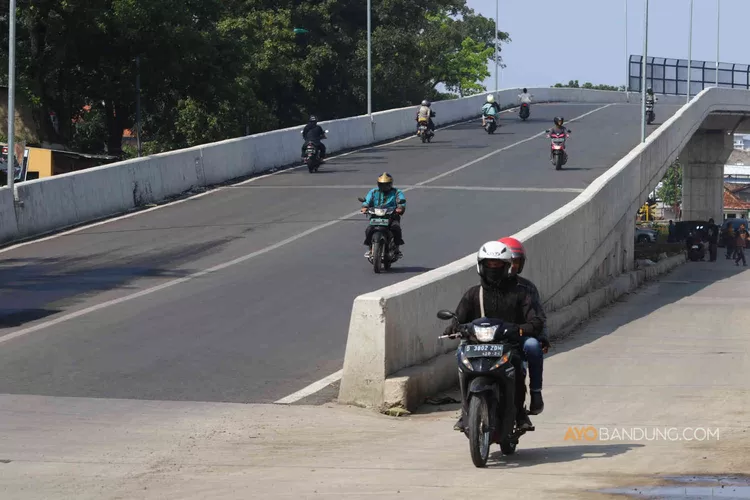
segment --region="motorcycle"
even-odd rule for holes
[[[706,249],[706,245],[702,242],[696,242],[691,245],[689,250],[688,255],[689,260],[694,262],[701,261],[705,260]]]
[[[491,444],[499,444],[504,455],[514,455],[520,437],[528,431],[516,429],[515,378],[526,374],[517,374],[511,360],[511,356],[518,355],[512,351],[516,346],[507,342],[504,338],[503,320],[491,318],[481,318],[467,324],[457,325],[455,334],[438,336],[439,339],[450,338],[460,338],[461,342],[457,350],[457,361],[460,371],[466,379],[468,410],[465,434],[469,440],[470,456],[475,467],[485,467],[488,459]],[[441,310],[436,314],[439,319],[457,321],[456,314],[447,310]]]
[[[652,101],[650,102],[646,102],[646,120],[649,125],[655,120],[654,106],[654,102]]]
[[[370,255],[367,260],[373,265],[373,269],[376,274],[380,274],[382,270],[389,270],[392,264],[400,258],[396,253],[396,247],[391,227],[396,213],[394,208],[377,207],[375,208],[368,208],[366,214],[369,218],[369,225],[374,227],[371,239]],[[398,200],[400,205],[406,204],[405,200]],[[360,197],[358,200],[363,203],[365,199]]]
[[[492,115],[489,115],[485,116],[485,129],[488,134],[493,134],[497,127],[496,120],[495,122],[495,117]]]
[[[318,146],[312,141],[307,141],[305,148],[305,152],[303,161],[307,168],[310,173],[317,172],[320,166],[321,162],[320,151]],[[323,139],[327,139],[328,130],[325,130],[324,134]]]
[[[566,139],[570,137],[569,130],[568,133],[553,133],[547,130],[547,138],[551,138],[551,156],[550,158],[553,165],[555,165],[556,170],[560,170],[562,166],[567,163],[568,157],[565,147]]]
[[[423,118],[419,118],[418,122],[418,126],[417,135],[421,137],[422,143],[431,142],[432,137],[434,136],[434,132],[430,131],[428,125],[430,120]]]
[[[530,107],[529,103],[522,103],[519,110],[519,114],[520,118],[524,121],[530,116]]]

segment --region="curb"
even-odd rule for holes
[[[685,252],[658,262],[654,265],[618,276],[605,285],[577,299],[571,304],[561,309],[548,314],[547,319],[550,340],[555,341],[566,337],[574,329],[600,309],[607,306],[626,294],[635,291],[645,283],[671,271],[686,262]],[[457,382],[457,371],[454,351],[436,357],[422,364],[408,367],[386,377],[384,387],[384,403],[379,410],[384,411],[391,408],[398,407],[413,411],[421,405],[425,398],[454,387]]]

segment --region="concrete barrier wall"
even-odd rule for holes
[[[750,112],[750,91],[711,88],[705,90],[657,129],[649,138],[597,179],[582,193],[568,204],[514,236],[524,243],[529,258],[523,274],[536,283],[548,312],[560,309],[592,290],[598,284],[629,270],[633,262],[634,218],[639,207],[710,112],[731,111]],[[432,390],[438,389],[435,381],[455,382],[455,362],[449,353],[455,350],[456,342],[438,342],[436,338],[448,324],[435,318],[436,311],[443,308],[454,310],[464,291],[478,282],[474,253],[451,264],[354,299],[339,398],[339,402],[375,407],[396,402],[408,388],[403,379],[413,377],[418,385],[430,378]],[[565,101],[592,100],[591,93],[565,89]],[[400,379],[397,394],[389,394],[388,381]]]
[[[83,171],[17,184],[17,193],[21,203],[16,208],[16,225],[9,224],[7,231],[0,233],[0,243],[31,237],[135,209],[146,204],[159,202],[184,193],[196,187],[216,185],[237,178],[260,173],[299,161],[302,140],[299,126],[126,161]],[[410,134],[414,131],[416,106],[374,113],[373,118],[361,116],[320,123],[329,130],[328,151],[333,152],[364,146]],[[625,93],[579,89],[538,88],[530,90],[537,102],[627,102]],[[477,116],[487,94],[434,103],[437,125],[448,124]],[[497,92],[497,101],[505,108],[517,105],[518,89],[508,89]],[[630,102],[637,102],[640,96],[630,93]]]

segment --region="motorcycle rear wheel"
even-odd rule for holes
[[[479,468],[485,467],[488,459],[491,441],[491,418],[488,403],[484,394],[472,394],[469,406],[468,419],[470,452],[473,464]]]

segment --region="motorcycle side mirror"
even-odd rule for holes
[[[405,199],[402,199],[398,201],[398,204],[403,205],[407,204]]]
[[[548,128],[546,131],[545,129],[545,133],[549,134],[550,132],[550,131]]]
[[[450,320],[456,318],[455,314],[452,312],[448,310],[441,310],[437,312],[437,317],[442,320]]]
[[[365,202],[365,199],[361,197],[356,198],[359,199],[357,200],[363,203]]]

